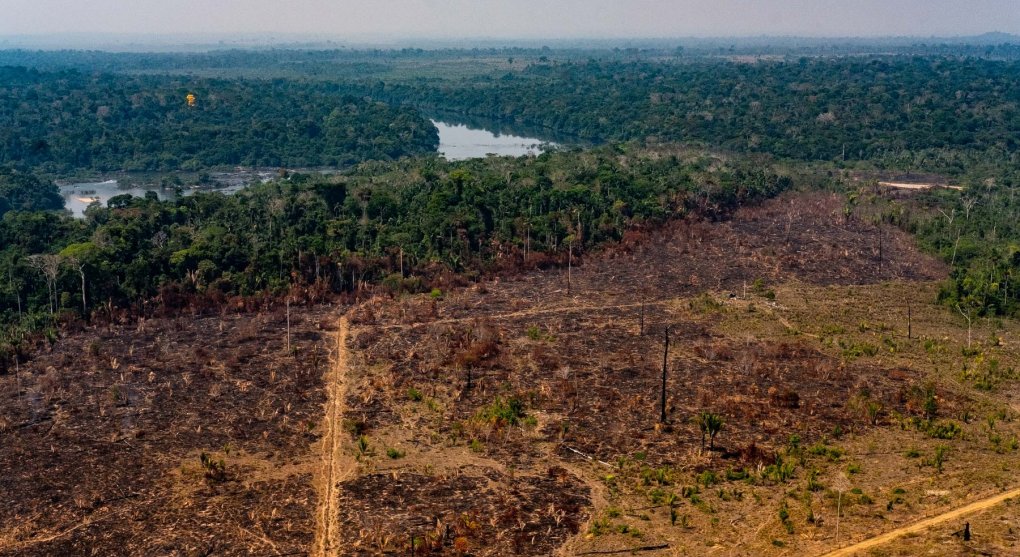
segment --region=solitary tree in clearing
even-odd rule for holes
[[[698,414],[696,420],[702,435],[702,448],[704,448],[706,434],[709,438],[710,446],[710,450],[714,450],[714,438],[720,431],[724,424],[724,419],[719,415],[711,412],[703,411]]]

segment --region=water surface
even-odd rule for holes
[[[71,211],[74,217],[79,218],[83,217],[85,209],[92,203],[97,202],[106,207],[110,199],[116,196],[127,194],[137,197],[144,197],[147,192],[154,192],[160,200],[176,200],[179,194],[175,189],[161,188],[157,186],[145,187],[140,186],[120,187],[117,180],[108,180],[100,182],[89,182],[66,184],[58,187],[64,200],[66,208]],[[244,188],[247,184],[229,184],[221,187],[209,188],[184,188],[180,190],[180,195],[185,196],[190,195],[197,191],[214,191],[226,193],[232,193]]]
[[[465,125],[449,123],[433,120],[433,124],[438,128],[440,141],[439,151],[446,159],[451,161],[485,157],[489,155],[510,156],[537,155],[544,151],[543,145],[552,145],[540,139],[523,137],[514,135],[499,134],[483,129],[472,128]]]

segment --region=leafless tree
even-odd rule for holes
[[[29,264],[42,273],[46,280],[48,289],[48,302],[51,315],[55,312],[56,288],[55,283],[60,270],[61,260],[59,256],[51,254],[37,254],[28,257]]]
[[[668,361],[670,338],[670,333],[671,325],[667,325],[664,330],[664,348],[660,397],[660,423],[666,423],[667,419],[666,404],[666,388],[668,368]]]
[[[967,348],[970,349],[972,342],[972,318],[969,311],[965,312],[960,304],[956,304],[956,308],[961,315],[966,319],[968,326],[968,333]]]
[[[87,316],[86,287],[85,262],[77,256],[72,255],[64,257],[64,262],[79,274],[81,283],[81,295],[83,316]]]
[[[969,197],[962,200],[965,211],[965,217],[969,222],[969,215],[971,211],[977,202],[976,198]]]

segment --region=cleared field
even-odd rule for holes
[[[328,366],[328,345],[337,310],[323,307],[291,315],[291,355],[286,352],[286,315],[280,310],[254,315],[149,320],[133,325],[81,332],[62,339],[22,368],[20,375],[0,377],[0,436],[0,504],[0,555],[128,555],[275,554],[307,549],[312,544],[316,498],[312,480],[317,471],[323,392],[321,379]]]
[[[682,222],[657,232],[633,232],[619,245],[568,270],[530,271],[510,280],[488,281],[433,295],[377,297],[350,307],[291,308],[292,352],[287,352],[283,312],[154,321],[71,335],[23,367],[19,377],[1,377],[2,419],[0,555],[49,555],[54,553],[404,555],[578,555],[639,549],[647,555],[818,555],[910,525],[1016,486],[1018,332],[1016,323],[978,320],[968,349],[966,323],[945,308],[932,304],[944,266],[916,251],[906,234],[842,216],[841,198],[824,194],[787,195],[722,222]],[[1017,550],[1014,502],[969,517],[975,539],[966,543],[951,535],[964,525],[955,519],[870,549],[880,554],[903,555],[951,546],[963,554]],[[722,420],[718,431],[698,426],[705,412]],[[663,360],[666,364],[665,421],[660,420]]]

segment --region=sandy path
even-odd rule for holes
[[[343,429],[342,424],[343,407],[346,394],[346,381],[349,365],[349,353],[347,347],[347,341],[350,334],[349,319],[345,315],[340,321],[333,361],[325,379],[327,391],[323,425],[324,431],[321,449],[321,468],[315,484],[320,497],[316,514],[316,531],[314,544],[311,552],[312,556],[324,556],[336,555],[339,549],[338,538],[339,493],[338,488],[340,483],[350,477],[355,472],[355,464],[346,460],[342,450]]]
[[[939,188],[959,190],[964,189],[960,186],[946,185],[930,183],[916,183],[894,182],[889,182],[881,181],[878,185],[900,189],[915,190],[923,190]]]
[[[906,534],[919,533],[931,527],[969,515],[989,508],[999,504],[1008,499],[1020,496],[1020,489],[1015,489],[970,504],[959,508],[886,533],[838,550],[825,554],[824,557],[848,557],[891,541]]]

